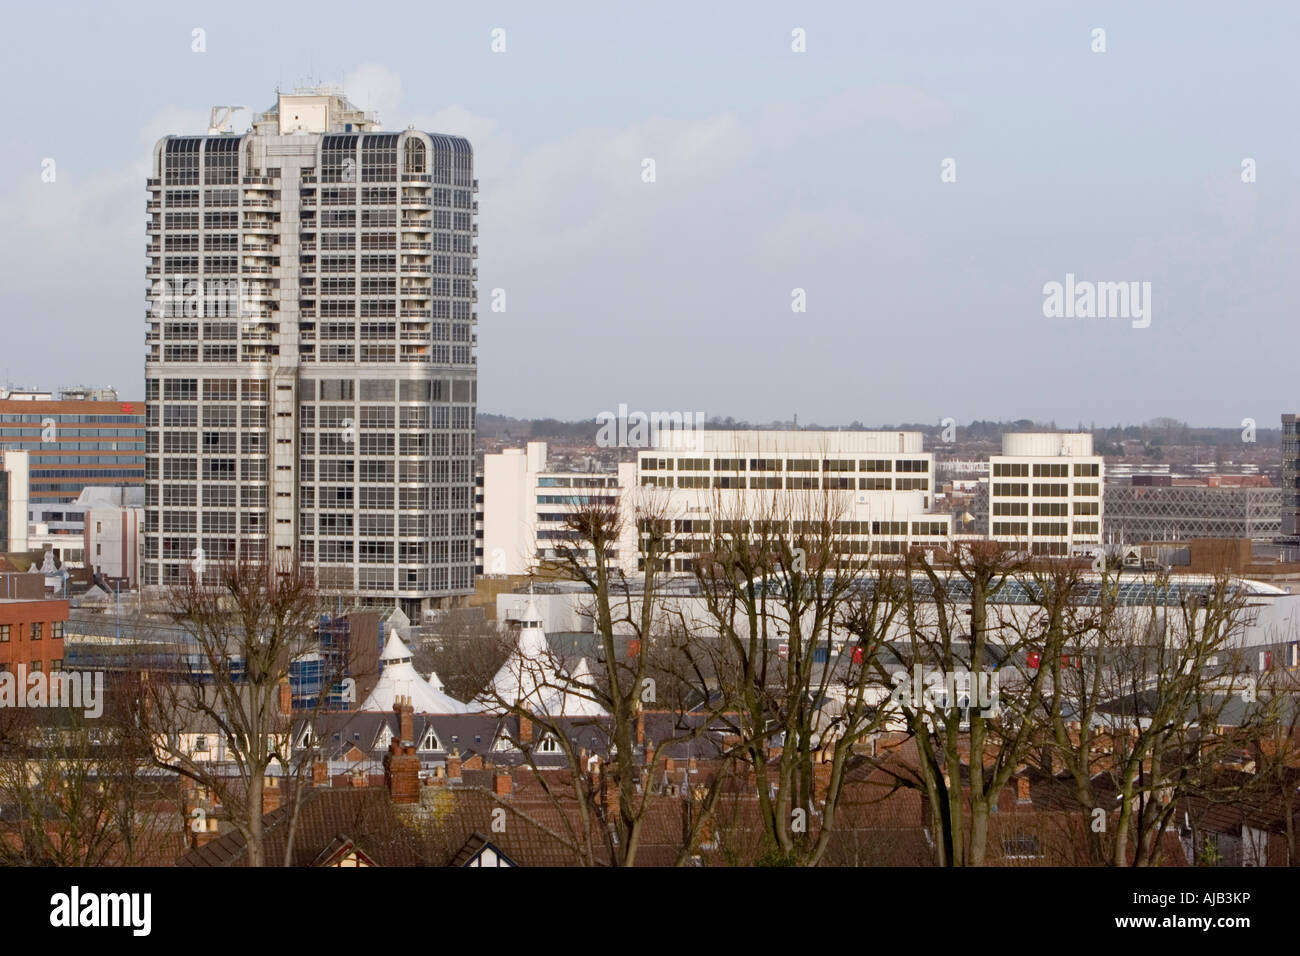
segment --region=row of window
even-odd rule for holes
[[[1071,493],[1070,483],[1039,483],[1015,482],[993,482],[993,497],[1030,497],[1032,488],[1032,497],[1069,497]],[[1100,492],[1100,484],[1095,482],[1075,482],[1073,486],[1073,495],[1084,497],[1097,497]]]
[[[852,459],[822,459],[819,465],[816,459],[775,459],[763,458],[737,459],[679,458],[641,457],[640,466],[641,471],[705,471],[732,472],[745,471],[747,462],[749,471],[834,472],[852,472],[858,470],[865,472],[898,472],[929,473],[931,463],[926,459],[872,459],[859,461]]]
[[[1029,477],[1031,473],[1029,462],[996,462],[993,466],[993,477]],[[1070,477],[1070,463],[1033,463],[1032,468],[1032,477]],[[1074,462],[1072,474],[1076,477],[1098,477],[1100,473],[1100,464],[1095,462],[1089,463]]]
[[[27,639],[31,641],[40,641],[48,634],[51,639],[60,640],[65,636],[65,622],[57,621],[55,622],[33,622],[26,624],[0,624],[0,643],[9,643],[14,640],[21,641],[24,637],[23,632],[25,628]]]
[[[1024,501],[1016,502],[993,502],[993,516],[1029,516],[1031,503]],[[1065,502],[1034,502],[1032,512],[1033,516],[1069,516],[1071,503]],[[1074,515],[1099,515],[1100,501],[1074,501],[1072,505]]]
[[[992,525],[992,535],[997,536],[1025,536],[1031,532],[1036,537],[1064,537],[1070,533],[1070,524],[1066,522],[1016,522],[994,521]],[[1099,534],[1099,521],[1075,521],[1073,525],[1073,535],[1078,536],[1091,536]]]

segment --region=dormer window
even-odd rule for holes
[[[538,746],[538,752],[544,754],[550,754],[559,753],[561,749],[556,738],[548,733],[540,742]]]
[[[426,732],[420,744],[418,749],[422,751],[437,751],[442,749],[431,726]]]

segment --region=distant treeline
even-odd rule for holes
[[[999,443],[1005,431],[1080,431],[1093,433],[1099,451],[1106,453],[1123,441],[1139,441],[1148,446],[1198,445],[1205,446],[1238,446],[1243,442],[1242,429],[1193,426],[1172,418],[1158,418],[1139,425],[1098,426],[1094,423],[1035,422],[1031,420],[999,421],[979,420],[956,426],[956,440],[961,441],[985,441]],[[523,419],[483,413],[477,417],[479,435],[485,438],[594,440],[599,425],[595,419],[573,422],[561,421],[553,418]],[[945,428],[939,423],[909,423],[870,425],[855,421],[846,426],[801,422],[798,427],[805,430],[882,431],[917,431],[938,439]],[[796,428],[794,421],[754,423],[729,417],[709,417],[705,428],[725,430],[779,430]],[[1263,427],[1261,423],[1255,430],[1256,443],[1265,447],[1277,447],[1280,442],[1280,427]]]

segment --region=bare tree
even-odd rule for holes
[[[284,781],[302,783],[318,752],[312,742],[292,741],[291,667],[316,655],[320,647],[317,628],[322,604],[310,572],[293,562],[279,565],[252,562],[220,565],[210,570],[210,584],[193,575],[171,593],[172,612],[193,640],[173,679],[146,680],[142,687],[138,710],[139,728],[149,741],[156,764],[190,781],[223,807],[230,823],[246,839],[249,866],[265,866],[262,842],[265,786],[279,786],[267,773],[277,763]],[[321,710],[344,677],[342,661],[322,660],[316,709]],[[292,787],[290,836],[285,865],[291,857],[294,831],[304,786]],[[199,750],[196,737],[215,737],[218,749]]]
[[[895,699],[916,747],[919,784],[927,798],[938,863],[949,866],[984,865],[988,851],[989,817],[1012,776],[1022,767],[1040,729],[1036,703],[1042,691],[1043,672],[1026,669],[1018,663],[1030,653],[1043,651],[1041,635],[1016,631],[1013,617],[996,597],[1026,566],[1025,559],[995,541],[959,543],[940,564],[915,547],[904,559],[904,633],[891,650],[904,669],[941,674],[945,689],[942,706],[935,707],[932,695],[899,694]],[[955,695],[968,694],[967,700],[949,699],[947,689],[950,684]],[[962,781],[962,765],[967,765],[967,779]],[[904,785],[917,785],[901,776]]]
[[[859,550],[844,529],[851,512],[846,494],[824,489],[797,495],[714,496],[708,549],[696,566],[696,576],[705,606],[705,628],[722,649],[727,696],[735,701],[737,750],[747,765],[761,827],[763,863],[816,866],[823,858],[832,839],[848,761],[861,741],[880,725],[879,694],[872,694],[871,661],[899,608],[891,572],[870,569],[869,555]]]
[[[635,864],[665,753],[676,746],[708,738],[720,709],[711,677],[717,667],[708,650],[697,645],[666,609],[659,589],[672,552],[673,523],[661,501],[649,492],[631,508],[644,573],[635,583],[618,568],[614,555],[625,539],[622,515],[615,504],[581,504],[566,517],[567,539],[556,547],[549,571],[588,587],[598,657],[586,674],[567,673],[560,657],[546,650],[543,660],[519,663],[529,694],[497,693],[493,704],[516,717],[529,732],[516,741],[544,791],[560,806],[571,810],[578,821],[571,836],[590,864],[605,859],[623,867]],[[721,775],[686,797],[692,801],[677,851],[677,864],[686,863],[708,827],[720,790]],[[536,763],[536,741],[543,735],[558,744],[565,761],[562,787]],[[672,708],[659,723],[660,740],[645,737],[646,711],[665,704]],[[592,734],[604,743],[605,760],[579,742]],[[572,704],[584,715],[575,719]]]
[[[1051,730],[1042,765],[1049,772],[1058,761],[1068,773],[1087,826],[1090,859],[1116,866],[1158,864],[1163,840],[1178,808],[1191,796],[1214,802],[1235,798],[1221,773],[1224,762],[1240,745],[1242,733],[1221,728],[1221,714],[1235,695],[1250,694],[1236,644],[1243,622],[1244,596],[1226,571],[1206,582],[1181,582],[1166,572],[1134,579],[1126,590],[1118,576],[1106,570],[1093,585],[1093,600],[1085,606],[1073,596],[1085,588],[1078,574],[1038,575],[1040,602],[1052,636],[1042,662],[1049,689],[1040,703]]]
[[[156,864],[180,849],[174,809],[178,793],[174,778],[149,772],[152,762],[148,750],[141,748],[130,730],[120,688],[110,686],[103,713],[95,716],[75,709],[3,709],[0,713],[0,863],[15,865],[98,866]]]

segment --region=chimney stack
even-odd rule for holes
[[[412,700],[409,696],[398,696],[393,707],[399,718],[399,727],[398,740],[404,744],[414,744],[414,714]]]
[[[1017,777],[1017,803],[1031,803],[1030,786],[1030,782],[1028,778],[1024,777]]]
[[[391,801],[395,804],[407,804],[418,803],[420,784],[419,779],[420,763],[413,744],[403,744],[393,741],[390,745],[390,750],[384,761],[385,783],[388,788]]]
[[[462,760],[458,749],[453,748],[447,758],[446,765],[446,775],[449,782],[459,782],[462,778]]]
[[[521,713],[519,717],[519,739],[521,743],[527,744],[532,742],[533,736],[533,728],[531,719],[525,714]]]
[[[312,784],[316,787],[325,787],[329,785],[330,781],[328,763],[324,761],[318,760],[313,762],[312,769]]]
[[[282,715],[290,715],[292,712],[292,695],[290,683],[287,677],[281,680],[278,686],[278,690],[279,710]]]
[[[508,797],[512,794],[513,786],[513,781],[507,768],[498,769],[494,777],[494,793],[500,797]]]
[[[270,813],[279,808],[281,804],[281,790],[279,786],[279,778],[268,776],[263,778],[262,791],[262,811],[263,815]]]

